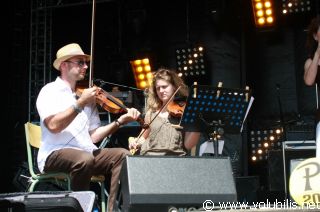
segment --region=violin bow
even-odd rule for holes
[[[96,0],[93,0],[92,3],[92,9],[91,30],[91,34],[90,51],[90,63],[89,80],[89,87],[92,87],[93,85],[93,77],[94,59],[94,38],[95,26],[95,22],[96,4]]]
[[[181,84],[171,96],[168,100],[160,109],[153,119],[150,121],[149,126],[161,112],[164,108],[168,106],[168,104],[172,101],[174,97],[177,93],[181,87]]]
[[[150,122],[149,124],[148,122],[149,127],[151,124],[155,119],[168,104],[172,101],[174,97],[177,93],[181,87],[181,85],[180,85],[171,96],[168,100],[160,109]],[[145,128],[139,135],[137,138],[137,140],[140,139],[141,136],[143,135],[147,128]]]
[[[181,87],[181,84],[170,97],[167,102],[163,105],[154,117],[150,122],[150,123],[146,125],[150,126],[151,124],[155,119],[161,112],[167,105],[168,107],[168,104],[172,101],[174,97],[177,93]],[[146,128],[148,127],[144,128],[136,139],[137,140],[139,140],[141,137],[145,132],[148,128]],[[136,147],[135,149],[131,149],[130,151],[132,154],[133,156],[137,150]]]

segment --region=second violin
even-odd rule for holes
[[[168,104],[167,109],[169,112],[169,113],[171,116],[179,118],[182,117],[186,104],[186,101],[174,100],[172,101]]]

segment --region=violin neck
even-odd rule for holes
[[[121,108],[125,111],[127,111],[127,107],[119,102],[112,96],[109,94],[107,96],[108,99]]]

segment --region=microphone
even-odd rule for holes
[[[223,135],[224,133],[224,129],[220,127],[218,127],[217,132],[218,135]]]
[[[99,84],[99,87],[104,86],[102,85],[107,84],[101,79],[93,79],[93,83],[95,84]]]

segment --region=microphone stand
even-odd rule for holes
[[[214,158],[218,158],[220,154],[219,153],[219,137],[223,135],[224,133],[224,129],[221,127],[225,125],[223,124],[222,124],[221,120],[216,121],[214,120],[210,123],[207,122],[204,118],[202,114],[201,112],[199,115],[199,119],[207,126],[207,130],[209,127],[209,130],[208,134],[210,139],[208,140],[213,142],[214,156]]]
[[[279,106],[280,116],[280,126],[282,127],[283,131],[283,137],[282,141],[286,141],[286,128],[283,115],[282,107],[280,97],[280,85],[278,84],[276,84],[277,96]],[[287,188],[287,178],[286,161],[286,157],[284,145],[286,144],[282,143],[282,149],[283,165],[284,183],[284,199],[287,199],[288,195]]]
[[[106,84],[113,85],[126,88],[133,90],[136,90],[144,92],[143,90],[136,88],[128,86],[115,83],[108,82],[100,79],[95,79],[94,81],[98,82],[100,83],[100,87]]]
[[[282,127],[283,133],[283,137],[282,137],[283,139],[281,140],[285,141],[287,140],[286,135],[286,124],[284,120],[283,112],[282,107],[280,95],[280,85],[278,84],[276,84],[277,93],[277,97],[279,106],[280,118],[280,126]]]
[[[115,83],[108,82],[101,79],[94,79],[95,82],[99,82],[100,86],[98,87],[102,87],[102,86],[107,84],[121,87],[126,88],[133,90],[139,91],[143,92],[144,100],[144,107],[146,107],[147,99],[147,90],[144,90],[129,86],[119,84]]]

